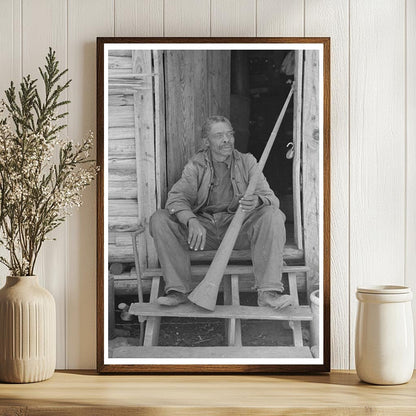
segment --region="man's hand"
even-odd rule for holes
[[[241,207],[244,212],[252,211],[260,205],[260,198],[256,195],[249,195],[240,199],[239,203]]]
[[[200,223],[197,218],[191,218],[188,222],[188,243],[191,250],[203,250],[205,245],[206,239],[206,229]]]

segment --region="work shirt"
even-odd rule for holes
[[[212,164],[214,172],[206,207],[201,208],[201,211],[211,214],[221,212],[226,212],[230,210],[235,211],[237,207],[229,207],[234,197],[231,179],[231,157],[222,162],[212,161]]]
[[[168,195],[166,207],[171,215],[176,215],[178,219],[182,224],[187,225],[190,218],[196,217],[196,214],[202,210],[207,204],[214,173],[208,147],[198,152],[190,160],[185,166],[181,177],[173,186]],[[248,186],[250,180],[256,169],[257,162],[253,155],[241,153],[234,149],[230,167],[231,179],[236,206],[238,205],[238,199],[243,196]],[[279,201],[270,188],[262,172],[258,179],[254,193],[259,196],[263,205],[272,205],[279,209]]]

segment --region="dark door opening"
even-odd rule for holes
[[[294,80],[295,58],[295,51],[279,50],[252,50],[248,51],[232,51],[231,58],[231,101],[230,118],[236,132],[236,148],[243,152],[249,152],[259,159],[290,90],[290,82]],[[291,149],[293,141],[294,109],[293,105],[289,105],[274,144],[263,172],[281,204],[281,210],[286,214],[287,243],[292,244],[294,240],[293,178],[293,153]]]

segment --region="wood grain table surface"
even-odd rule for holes
[[[370,385],[360,382],[355,373],[335,371],[329,374],[315,375],[164,375],[99,375],[92,371],[57,371],[51,379],[40,383],[26,384],[0,384],[0,415],[102,415],[143,415],[147,416],[172,415],[302,415],[416,415],[416,373],[408,384],[394,386],[380,386]]]

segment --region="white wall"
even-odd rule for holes
[[[95,131],[95,37],[103,36],[331,36],[331,46],[331,229],[331,315],[332,367],[346,369],[354,367],[354,326],[356,311],[355,290],[357,285],[384,282],[412,285],[416,290],[416,111],[416,0],[98,0],[0,0],[0,91],[5,91],[11,79],[18,81],[23,74],[35,73],[51,45],[56,51],[63,67],[69,67],[69,77],[73,79],[68,95],[70,100],[67,134],[78,141],[90,129]],[[58,241],[46,243],[40,258],[37,272],[43,283],[56,296],[58,316],[58,368],[95,368],[95,254],[95,185],[86,192],[84,205],[54,235]],[[2,270],[3,282],[6,271]]]

